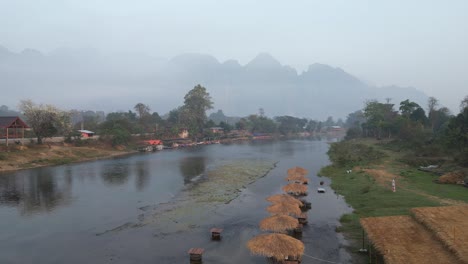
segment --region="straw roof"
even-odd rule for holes
[[[298,206],[302,206],[303,204],[303,202],[296,198],[287,194],[278,194],[270,196],[266,199],[266,200],[273,203],[282,203],[293,204]]]
[[[269,257],[272,257],[278,260],[284,260],[288,257],[292,257],[299,258],[304,252],[304,244],[300,241],[290,236],[283,234],[262,234],[253,238],[247,242],[247,246],[252,253],[258,255]]]
[[[444,207],[433,207],[413,208],[411,211],[415,219],[431,231],[441,242],[444,245],[457,256],[462,263],[468,263],[468,206],[448,206]]]
[[[287,181],[290,181],[302,183],[308,183],[309,180],[305,176],[296,174],[292,175],[291,175],[286,178]]]
[[[260,229],[264,231],[271,231],[281,233],[288,231],[286,230],[291,230],[297,227],[298,227],[299,223],[297,219],[288,215],[283,214],[279,214],[277,215],[271,216],[264,219],[260,222]]]
[[[366,232],[369,239],[375,247],[383,256],[385,263],[389,264],[398,263],[405,263],[410,264],[415,263],[458,263],[456,257],[450,252],[438,241],[433,236],[430,232],[417,222],[410,216],[390,216],[386,217],[372,217],[360,219],[361,225]]]
[[[309,172],[305,169],[301,167],[295,167],[288,169],[288,172],[287,170],[288,175],[297,174],[303,175],[307,175],[308,173]]]
[[[277,203],[267,207],[266,209],[269,213],[274,214],[289,214],[300,215],[301,213],[301,209],[296,205],[285,203]]]
[[[282,190],[287,193],[302,194],[307,194],[307,189],[308,189],[306,185],[294,183],[291,183],[284,186],[283,186]]]

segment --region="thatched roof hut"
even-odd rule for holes
[[[296,205],[285,203],[276,203],[266,208],[267,211],[272,214],[291,214],[296,215],[296,216],[301,214],[301,209]]]
[[[308,174],[308,171],[305,169],[301,167],[295,167],[288,169],[287,173],[289,174],[287,175],[298,174],[303,175],[303,176]]]
[[[461,263],[468,263],[468,206],[465,205],[461,206],[428,207],[415,208],[411,209],[414,219],[423,225],[433,233],[442,244],[455,254]]]
[[[271,231],[281,233],[283,233],[289,230],[292,230],[298,227],[299,223],[299,221],[295,218],[288,215],[282,214],[278,214],[266,218],[261,221],[260,224],[260,229],[264,231]]]
[[[370,241],[376,249],[383,257],[386,264],[401,263],[413,264],[420,263],[459,263],[455,256],[450,252],[438,241],[433,236],[428,230],[418,223],[410,216],[390,216],[386,217],[377,217],[361,218],[360,222],[366,233]]]
[[[308,189],[306,185],[294,183],[291,183],[284,186],[283,186],[282,190],[287,193],[297,195],[307,195],[307,189]]]
[[[303,206],[303,202],[296,198],[287,194],[278,194],[270,196],[266,199],[266,200],[273,203],[285,203],[292,204],[296,205],[300,207]]]
[[[247,242],[247,246],[252,253],[258,255],[269,257],[278,260],[284,260],[291,257],[296,259],[300,259],[304,252],[304,245],[301,241],[294,238],[290,236],[283,234],[262,234],[253,238]]]
[[[288,181],[291,181],[303,184],[308,184],[309,179],[305,177],[305,176],[297,174],[292,174],[294,175],[288,175],[288,177],[286,177],[287,182]]]

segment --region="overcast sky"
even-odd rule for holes
[[[372,84],[387,85],[413,86],[440,100],[442,104],[457,112],[459,102],[468,92],[468,1],[394,0],[390,1],[330,0],[263,1],[243,0],[230,1],[214,0],[161,1],[149,0],[128,1],[118,0],[0,0],[0,44],[13,51],[18,52],[26,48],[34,48],[46,53],[60,47],[83,48],[95,48],[104,53],[126,51],[141,52],[160,57],[170,58],[181,53],[192,52],[211,54],[220,60],[237,59],[241,64],[245,64],[260,52],[268,52],[282,62],[302,71],[310,64],[318,62],[341,68]]]

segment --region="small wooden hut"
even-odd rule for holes
[[[210,231],[211,235],[211,239],[214,240],[220,240],[221,238],[221,234],[223,230],[224,229],[218,228],[211,228]]]
[[[288,175],[297,174],[303,175],[304,176],[308,174],[308,171],[305,169],[301,167],[295,167],[288,169],[288,172],[287,170]]]
[[[292,195],[299,196],[303,196],[307,195],[307,193],[308,189],[306,185],[294,183],[291,183],[284,186],[283,186],[282,190],[287,193]]]
[[[9,144],[9,139],[17,139],[19,138],[24,139],[24,133],[25,129],[28,129],[29,127],[26,123],[17,116],[7,116],[3,117],[0,117],[0,138],[5,138],[7,147]],[[17,130],[21,130],[21,134],[19,135]]]
[[[193,264],[197,263],[202,263],[202,254],[204,253],[204,249],[202,248],[190,248],[190,251],[189,249],[188,253],[190,257],[190,263]]]
[[[279,215],[274,215],[266,218],[261,221],[259,226],[261,230],[266,231],[270,231],[278,233],[285,233],[290,230],[293,230],[298,227],[299,223],[299,221],[293,217],[283,214],[277,214]]]
[[[286,263],[286,261],[291,261],[288,263],[301,263],[301,258],[304,252],[304,245],[301,241],[294,238],[290,236],[283,234],[262,234],[253,238],[247,242],[247,246],[252,253],[256,255],[264,256],[273,260],[277,263]]]
[[[286,179],[287,181],[296,183],[305,184],[307,185],[309,181],[305,176],[296,174],[292,174],[294,175],[288,175],[288,177]]]
[[[269,196],[266,200],[273,203],[287,203],[296,205],[300,207],[304,206],[303,202],[296,198],[290,195],[286,194],[277,194],[275,195]]]
[[[267,211],[272,214],[284,214],[293,215],[297,216],[301,214],[301,209],[296,205],[285,203],[276,203],[266,208]]]

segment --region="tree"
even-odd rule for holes
[[[252,115],[250,115],[247,120],[248,120],[248,129],[253,133],[274,133],[276,130],[276,125],[273,120],[264,116]]]
[[[387,131],[389,138],[396,129],[394,125],[395,118],[397,117],[397,113],[393,109],[394,104],[386,103],[380,103],[375,100],[370,100],[372,101],[367,101],[364,110],[364,115],[368,121],[362,126],[366,129],[366,135],[368,131],[376,137],[376,138],[380,138],[382,134],[382,131]]]
[[[362,124],[366,122],[366,119],[363,112],[360,110],[359,110],[349,114],[348,115],[345,122],[345,126],[348,128],[350,128],[355,127],[360,128]]]
[[[184,100],[184,105],[181,110],[180,117],[183,124],[187,126],[191,132],[197,132],[199,133],[203,131],[204,124],[207,120],[206,111],[213,108],[213,103],[209,94],[206,90],[206,88],[200,85],[197,85],[185,95]]]
[[[50,105],[36,104],[30,100],[22,100],[19,105],[19,109],[23,112],[27,120],[27,122],[33,130],[37,138],[37,144],[43,144],[43,138],[51,137],[58,134],[59,132],[63,134],[71,132],[71,127],[69,115],[68,113],[60,110],[54,106]]]
[[[464,164],[462,165],[468,166],[468,107],[465,107],[463,111],[455,117],[450,118],[447,127],[445,131],[445,135],[446,141],[448,146],[458,151],[460,158],[459,160]]]
[[[275,117],[275,122],[279,123],[278,128],[279,132],[284,135],[285,135],[302,132],[307,123],[307,119],[302,119],[290,116],[278,116],[280,117]]]
[[[400,101],[400,105],[399,110],[401,111],[402,115],[408,118],[416,109],[420,108],[420,107],[417,103],[409,101],[409,99],[406,100],[401,102]]]
[[[150,108],[149,106],[142,103],[137,103],[134,107],[134,109],[138,115],[138,116],[140,120],[144,118],[145,116],[149,116],[150,114]]]
[[[460,103],[460,112],[463,113],[465,108],[467,108],[468,106],[468,95],[466,96],[465,96],[463,100]]]
[[[439,104],[437,99],[434,97],[429,97],[428,100],[428,116],[431,126],[432,130],[434,131],[436,121],[437,117],[435,113]]]

